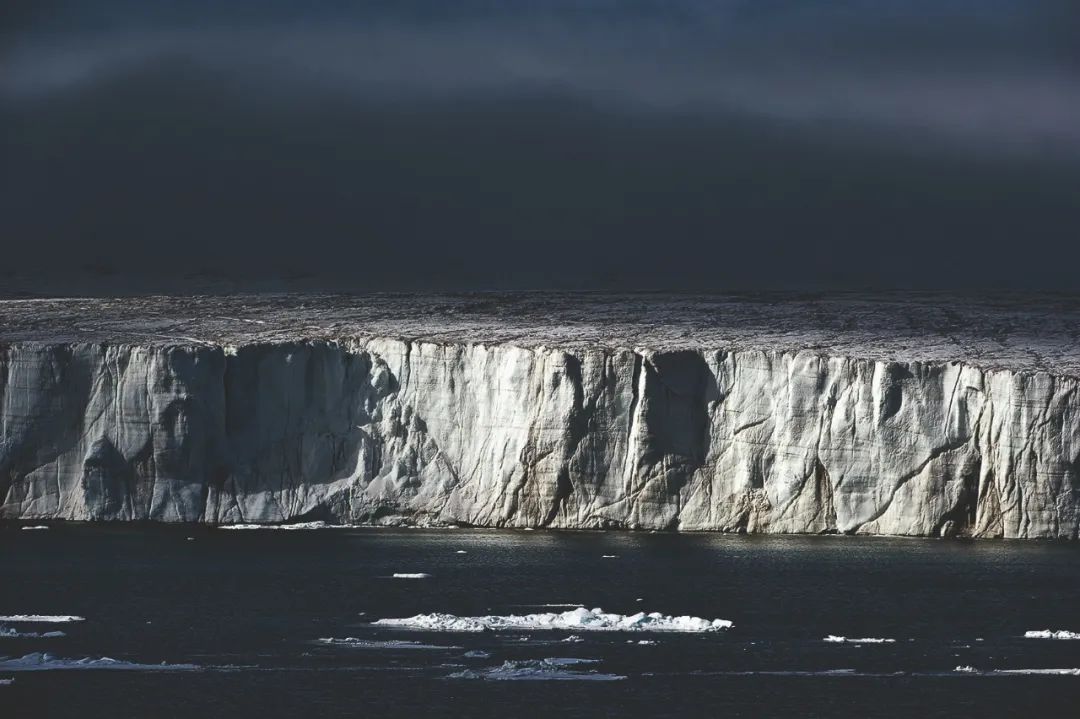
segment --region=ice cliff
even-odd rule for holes
[[[927,312],[911,329],[887,331],[891,310],[840,304],[825,318],[802,315],[793,301],[785,308],[786,334],[763,339],[750,327],[710,320],[709,308],[687,310],[704,329],[686,340],[632,335],[573,340],[605,328],[575,329],[560,312],[582,312],[580,303],[539,315],[529,310],[500,318],[502,304],[462,319],[454,312],[426,316],[431,336],[388,335],[395,326],[415,328],[424,307],[397,321],[390,312],[360,325],[304,327],[312,319],[287,302],[222,300],[210,316],[175,308],[173,322],[190,322],[183,331],[165,322],[169,299],[157,305],[101,315],[103,303],[43,305],[3,302],[8,328],[0,352],[0,518],[236,523],[324,520],[339,523],[457,524],[496,527],[612,528],[1009,537],[1076,537],[1080,520],[1080,383],[1070,363],[1072,336],[1052,323],[1072,314],[978,310],[981,324],[928,331],[934,313],[905,300],[903,313]],[[531,343],[484,330],[500,323],[536,339]],[[733,300],[723,312],[738,312],[742,300]],[[678,336],[678,318],[667,329]]]

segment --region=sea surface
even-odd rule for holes
[[[1080,716],[1080,639],[1027,639],[1024,633],[1041,630],[1080,632],[1080,545],[1067,543],[525,531],[350,529],[297,530],[56,526],[44,530],[0,529],[0,617],[0,698],[1,717],[230,717],[656,717],[660,716],[855,717]],[[623,626],[640,627],[639,612],[732,621],[728,629],[684,620],[663,625],[697,631],[540,629],[584,615],[578,606],[624,617]],[[378,620],[431,614],[428,625],[477,616],[490,625],[513,621],[537,628],[463,632],[421,631],[377,625]]]

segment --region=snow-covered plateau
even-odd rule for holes
[[[0,520],[115,520],[244,524],[308,522],[391,525],[584,528],[1076,538],[1080,515],[1080,302],[1061,297],[908,295],[712,295],[706,296],[481,294],[449,296],[369,295],[258,295],[222,297],[0,300]]]

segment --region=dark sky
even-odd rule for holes
[[[9,0],[0,16],[0,281],[15,274],[84,275],[115,287],[152,285],[172,289],[210,277],[311,282],[359,290],[547,288],[687,289],[812,288],[1075,289],[1080,261],[1080,4],[1073,0],[401,0],[353,3],[306,0],[72,0],[64,2]]]

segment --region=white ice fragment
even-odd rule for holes
[[[1025,632],[1024,637],[1030,639],[1076,640],[1080,640],[1080,633],[1064,630],[1052,630],[1047,629],[1043,630],[1035,630]]]
[[[566,612],[519,615],[463,617],[442,613],[421,614],[405,618],[384,618],[372,623],[376,626],[432,631],[477,632],[488,630],[551,630],[556,629],[580,631],[630,631],[695,633],[719,631],[733,627],[732,621],[721,619],[707,619],[689,616],[669,616],[657,612],[626,615],[604,612],[601,608],[587,609],[580,607]]]
[[[873,644],[893,643],[897,640],[890,638],[877,638],[873,637],[861,638],[848,638],[843,636],[829,635],[822,640],[831,643]]]
[[[35,623],[68,623],[85,621],[84,617],[71,615],[28,615],[19,614],[15,615],[0,615],[0,622],[7,622],[12,623],[16,622]]]
[[[458,646],[436,645],[414,641],[394,640],[371,640],[352,637],[336,638],[328,637],[315,640],[320,644],[331,646],[355,649],[378,649],[401,650],[447,650],[462,649]]]
[[[464,550],[458,550],[457,549],[456,554],[466,554],[468,553]]]
[[[582,671],[574,668],[580,665],[594,664],[598,661],[594,659],[554,657],[554,658],[507,661],[500,666],[485,670],[467,670],[449,675],[455,679],[514,680],[564,680],[607,681],[625,679],[623,675],[604,674],[589,670]]]
[[[618,555],[609,555],[605,554],[600,558],[611,559],[618,558]]]
[[[13,672],[24,671],[68,670],[103,670],[170,671],[187,671],[200,669],[197,665],[187,664],[146,664],[122,661],[107,657],[74,659],[60,658],[48,653],[35,652],[16,659],[0,659],[0,669]]]
[[[66,636],[64,632],[60,631],[52,631],[40,633],[36,632],[20,632],[15,629],[0,627],[0,638],[58,638]]]
[[[426,573],[394,573],[391,578],[398,579],[424,579],[429,578],[433,575]]]
[[[32,526],[23,526],[21,529],[25,531],[34,530],[48,530],[50,527],[43,525],[36,525]]]
[[[994,674],[1017,675],[1044,675],[1067,676],[1080,676],[1080,668],[1026,668],[1024,669],[1000,669],[994,670]]]
[[[969,665],[960,665],[954,668],[954,672],[963,673],[978,673],[977,669]]]

